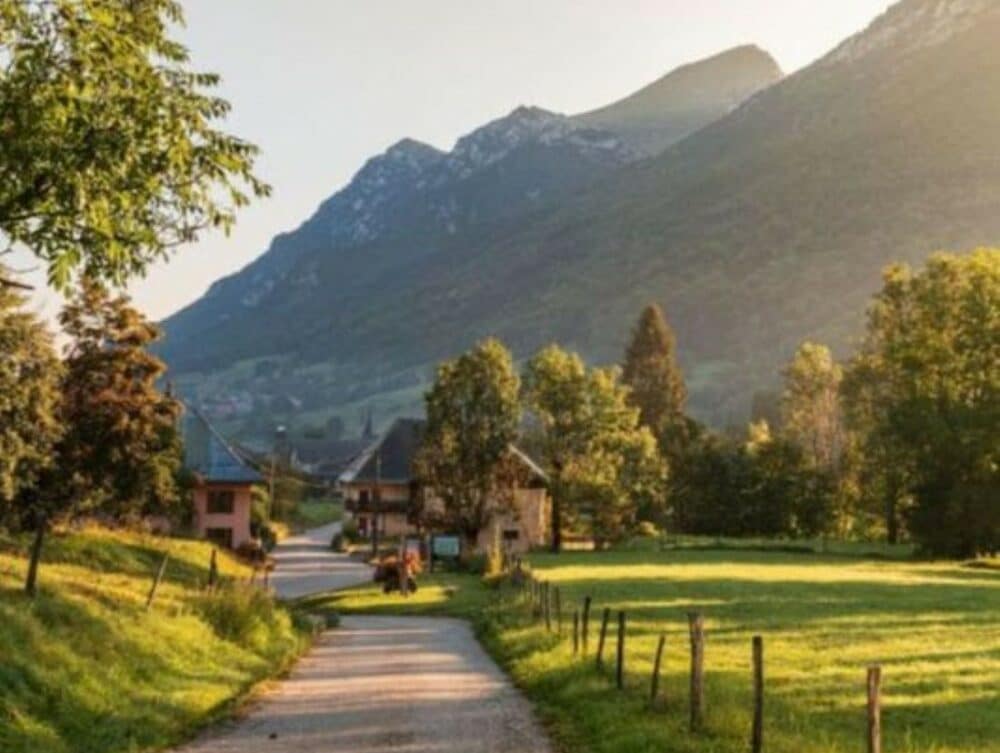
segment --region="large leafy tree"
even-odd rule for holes
[[[438,368],[435,380],[426,397],[427,426],[415,462],[415,474],[429,495],[440,501],[445,523],[462,532],[468,542],[474,543],[495,514],[512,508],[517,469],[510,450],[520,425],[519,380],[510,352],[498,341],[490,338],[454,360],[442,363]]]
[[[147,349],[159,336],[159,329],[132,306],[126,296],[111,296],[102,285],[86,279],[79,293],[67,304],[59,319],[71,342],[65,362],[62,412],[67,431],[59,444],[60,475],[64,488],[71,489],[75,499],[121,517],[168,509],[180,498],[176,480],[180,465],[180,443],[176,427],[180,411],[179,402],[159,389],[158,382],[165,372],[165,364]]]
[[[676,339],[660,308],[651,303],[642,312],[633,330],[626,349],[622,375],[622,382],[630,388],[629,403],[638,409],[641,423],[650,429],[668,457],[675,457],[682,449],[688,436],[688,422],[684,413],[687,394],[682,372],[676,361]]]
[[[567,519],[584,509],[589,512],[596,537],[602,539],[616,538],[629,529],[641,507],[649,508],[662,502],[662,485],[665,475],[664,467],[657,456],[655,440],[647,428],[639,425],[639,411],[628,403],[629,392],[621,383],[616,369],[588,369],[579,357],[556,346],[551,346],[537,353],[526,365],[524,377],[524,399],[539,428],[538,445],[550,479],[550,490],[553,502],[552,549],[559,552],[562,541],[562,530]]]
[[[210,93],[219,77],[189,70],[186,49],[169,37],[169,28],[183,22],[180,4],[174,0],[0,0],[0,234],[11,244],[22,244],[47,263],[51,284],[66,289],[76,272],[118,283],[168,255],[174,247],[194,241],[205,228],[230,228],[237,208],[269,189],[252,174],[255,147],[216,128],[229,109],[228,103]]]
[[[19,503],[37,484],[40,473],[51,466],[53,461],[53,447],[61,432],[58,410],[61,367],[53,346],[51,335],[44,325],[25,307],[25,300],[11,289],[0,286],[0,522],[6,518],[14,518],[16,523],[23,523],[24,509]]]
[[[906,464],[906,479],[914,500],[907,519],[911,533],[929,552],[960,557],[1000,550],[1000,367],[1000,250],[982,250],[966,255],[939,254],[931,257],[922,273],[915,273],[905,266],[892,266],[885,271],[883,287],[870,311],[866,341],[852,370],[863,385],[880,384],[876,403],[866,389],[849,393],[866,400],[862,412],[870,443],[892,447],[888,460]]]
[[[677,519],[678,527],[685,532],[709,535],[813,536],[827,531],[832,523],[836,488],[833,474],[812,465],[798,445],[782,438],[771,436],[763,422],[752,426],[749,441],[744,444],[711,434],[703,434],[691,446],[674,472],[675,485],[683,500],[683,516]]]
[[[842,370],[826,346],[806,342],[800,346],[792,360],[783,370],[784,388],[781,399],[781,430],[784,437],[798,445],[813,466],[835,471],[840,465],[846,439],[840,400],[840,388],[843,376]]]

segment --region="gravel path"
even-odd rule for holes
[[[287,538],[278,545],[273,554],[277,564],[270,580],[277,595],[282,598],[294,598],[310,594],[345,588],[372,580],[371,568],[344,555],[333,552],[329,546],[334,534],[340,530],[340,523],[334,523]]]
[[[215,729],[180,752],[190,753],[552,753],[543,733],[533,718],[530,707],[481,648],[464,622],[449,619],[386,617],[346,617],[339,629],[325,633],[311,652],[276,689],[252,706],[244,718]]]

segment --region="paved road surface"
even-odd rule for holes
[[[370,581],[371,569],[366,565],[334,552],[330,548],[331,537],[340,529],[340,523],[334,523],[287,538],[277,546],[273,554],[277,565],[271,576],[271,583],[280,598],[293,598],[309,594],[348,587]]]
[[[552,753],[528,705],[481,648],[464,622],[446,619],[389,617],[346,617],[339,629],[326,632],[313,650],[278,688],[255,704],[244,718],[216,729],[179,753]]]

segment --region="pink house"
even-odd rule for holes
[[[225,547],[234,549],[251,540],[251,490],[254,484],[263,483],[263,477],[240,457],[199,411],[191,410],[185,417],[183,428],[185,456],[185,467],[193,474],[196,484],[193,494],[195,532],[201,538],[205,538]]]

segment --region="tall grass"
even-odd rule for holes
[[[24,539],[0,536],[0,751],[7,753],[105,753],[156,749],[181,741],[200,726],[225,713],[254,684],[282,668],[306,643],[305,632],[298,629],[291,615],[262,594],[240,584],[250,572],[228,556],[218,558],[224,584],[214,593],[205,592],[211,548],[203,543],[96,529],[56,533],[46,542],[37,598],[28,600],[21,591],[26,564],[27,543]],[[151,581],[165,550],[170,552],[169,566],[151,611],[144,606]]]

